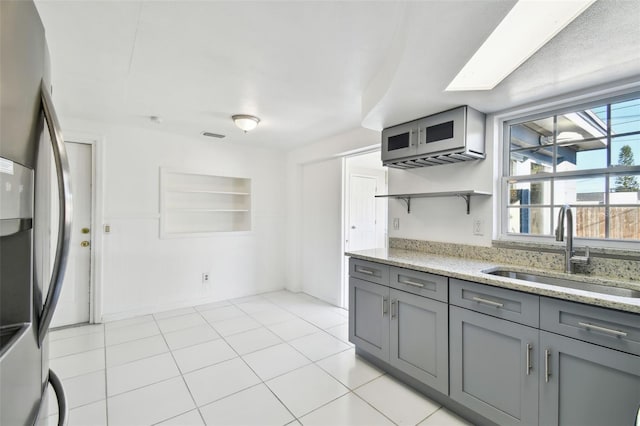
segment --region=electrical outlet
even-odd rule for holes
[[[202,274],[202,283],[204,284],[208,284],[210,280],[210,276],[209,273],[205,272],[203,273]]]
[[[473,222],[473,235],[483,236],[483,221],[480,219],[474,219]]]
[[[399,230],[400,222],[399,223],[399,218],[394,218],[393,221],[393,229],[395,230]]]

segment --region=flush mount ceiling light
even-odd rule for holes
[[[242,130],[246,133],[252,130],[257,126],[260,121],[261,120],[257,117],[250,115],[240,114],[231,116],[236,126]]]
[[[445,91],[491,90],[543,46],[596,0],[547,1],[533,0],[519,0],[447,87]]]

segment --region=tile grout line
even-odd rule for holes
[[[157,326],[160,330],[160,334],[165,342],[165,343],[169,349],[169,352],[172,358],[182,380],[189,394],[200,417],[206,426],[206,422],[194,397],[178,364],[173,353],[173,352],[169,346],[167,341],[154,316],[152,314],[152,317]],[[180,415],[185,414],[192,410],[188,410],[173,417],[176,417]],[[168,420],[169,419],[164,419],[160,422]]]
[[[271,393],[289,413],[293,416],[294,420],[293,421],[297,420],[297,418],[293,412],[288,408],[272,390],[266,383],[254,370],[237,350],[226,340],[224,336],[220,335],[227,345],[236,353],[238,358],[245,364],[260,381],[258,384],[245,388],[234,393],[218,399],[209,403],[204,405],[209,405],[215,403],[215,402],[231,396],[261,384],[265,386]],[[214,327],[211,325],[212,329]],[[205,423],[206,426],[206,420]]]

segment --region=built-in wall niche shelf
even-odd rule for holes
[[[161,168],[160,173],[160,233],[162,238],[202,236],[210,235],[221,232],[228,232],[247,231],[251,230],[251,179],[244,178],[212,175]]]
[[[420,193],[397,194],[377,195],[374,197],[381,198],[393,198],[404,201],[407,207],[407,213],[411,213],[411,198],[424,198],[447,197],[452,197],[457,196],[462,198],[466,203],[466,210],[467,214],[470,214],[470,200],[472,196],[491,196],[491,193],[487,192],[472,190],[463,190],[459,191],[430,192]]]

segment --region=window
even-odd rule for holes
[[[559,208],[567,204],[571,206],[574,214],[574,236],[578,238],[640,242],[640,92],[626,97],[602,101],[566,110],[526,117],[505,122],[504,135],[505,156],[503,185],[504,197],[502,235],[553,237]]]

